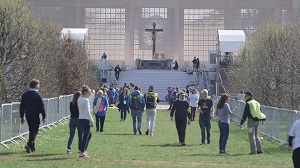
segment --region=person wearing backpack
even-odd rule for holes
[[[135,85],[134,90],[129,97],[127,101],[127,106],[130,108],[133,121],[133,130],[135,135],[137,134],[137,130],[141,136],[142,134],[141,128],[142,124],[142,114],[145,110],[145,100],[143,94],[140,93],[139,88],[140,87],[136,86]],[[138,125],[136,128],[136,120],[138,120]]]
[[[144,95],[146,103],[146,114],[147,126],[147,130],[145,134],[148,135],[150,131],[150,136],[154,135],[153,134],[154,129],[155,125],[156,115],[156,109],[157,105],[159,102],[158,94],[156,93],[154,93],[154,86],[150,85],[152,86],[149,86],[148,92]]]
[[[246,103],[242,119],[240,124],[241,128],[243,124],[248,117],[247,125],[249,138],[250,142],[250,146],[251,152],[250,154],[262,154],[263,152],[261,143],[259,135],[258,136],[259,130],[259,122],[265,120],[266,118],[266,116],[261,112],[260,103],[253,99],[253,95],[251,92],[247,92],[246,91],[245,96]]]

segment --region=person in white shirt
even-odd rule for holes
[[[237,98],[237,100],[241,100],[241,101],[245,102],[245,96],[244,91],[240,91],[242,92],[238,93]]]
[[[77,102],[79,111],[79,121],[80,127],[81,127],[83,132],[82,139],[80,147],[80,154],[79,158],[90,158],[87,154],[87,148],[92,135],[91,134],[90,127],[93,127],[94,123],[92,116],[90,112],[90,103],[88,98],[90,97],[91,93],[91,89],[87,86],[83,86],[82,89],[82,96],[79,98]]]
[[[300,166],[300,135],[300,120],[296,120],[298,121],[295,121],[289,133],[289,143],[290,149],[294,150],[293,151],[293,155],[292,158],[293,160],[294,168],[299,168]]]
[[[199,96],[198,90],[197,89],[193,89],[192,92],[192,94],[190,94],[189,99],[189,104],[191,108],[191,121],[194,121],[195,117],[195,113],[198,106]]]

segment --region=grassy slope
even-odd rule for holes
[[[75,137],[71,156],[66,154],[66,148],[68,136],[68,125],[66,124],[39,134],[36,143],[37,152],[28,154],[24,150],[25,141],[18,141],[20,145],[9,145],[10,149],[0,148],[0,167],[69,167],[67,168],[76,167],[138,167],[190,167],[252,167],[292,167],[291,153],[279,145],[263,140],[264,155],[247,155],[250,151],[249,147],[249,143],[246,132],[231,124],[231,130],[227,147],[228,156],[218,156],[218,142],[219,132],[216,118],[212,122],[212,143],[209,145],[200,145],[200,131],[198,122],[194,121],[187,129],[186,136],[186,146],[177,146],[178,140],[175,123],[169,121],[169,112],[165,110],[159,110],[157,118],[154,136],[152,137],[144,135],[133,135],[131,117],[128,117],[127,122],[119,122],[119,112],[115,110],[110,110],[105,122],[105,133],[95,133],[95,128],[92,128],[92,138],[88,149],[91,159],[84,160],[78,159],[77,148],[77,137]],[[142,127],[144,132],[146,126],[144,113]]]

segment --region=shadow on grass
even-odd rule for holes
[[[26,160],[29,161],[33,161],[31,162],[42,161],[60,161],[67,160],[70,158],[66,158],[57,157],[53,158],[45,158],[31,159]]]
[[[273,147],[265,146],[263,147],[264,153],[265,154],[281,154],[286,153],[288,154],[292,152],[290,151],[289,151],[287,147],[281,146],[276,147],[272,146]]]
[[[121,136],[126,135],[130,135],[134,136],[134,134],[124,133],[108,133],[104,135],[112,135]]]
[[[183,146],[178,144],[178,143],[174,144],[162,144],[148,145],[142,145],[140,146],[145,146],[152,147],[150,146],[154,147],[152,146],[165,147],[183,147],[190,146],[194,146],[196,145],[187,144]]]
[[[48,154],[29,154],[24,156],[27,157],[45,157],[52,156],[63,155],[61,153],[59,154],[51,153],[53,154],[50,153]]]
[[[5,156],[9,155],[20,154],[20,152],[2,152],[4,153],[0,153],[0,156]]]
[[[233,157],[238,156],[245,156],[250,154],[241,153],[243,154],[231,154],[221,155],[217,153],[212,153],[214,154],[210,153],[211,154],[203,153],[198,153],[200,154],[185,155],[188,156],[194,156],[209,157],[218,156],[222,157],[227,156],[235,156]]]

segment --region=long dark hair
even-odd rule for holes
[[[229,95],[227,94],[223,94],[220,99],[217,105],[217,108],[220,109],[224,107],[224,105],[229,98]]]
[[[81,92],[80,91],[76,91],[74,94],[73,98],[71,103],[74,105],[75,105],[81,95]]]

